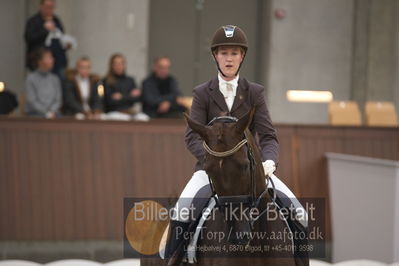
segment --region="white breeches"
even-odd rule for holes
[[[176,210],[180,210],[183,208],[190,208],[191,205],[197,205],[193,202],[196,197],[204,197],[209,196],[210,190],[209,179],[207,174],[204,170],[200,170],[195,172],[185,187],[180,196],[175,206]],[[304,209],[290,189],[277,177],[273,174],[271,178],[274,184],[276,190],[278,190],[283,193],[286,197],[291,199],[292,203],[296,209],[300,208]],[[188,220],[183,217],[177,217],[176,221],[177,220],[183,222]],[[271,182],[269,182],[268,187],[270,188],[272,187]]]
[[[191,178],[188,183],[187,183],[180,196],[180,198],[190,198],[194,197],[199,190],[203,187],[209,185],[209,179],[207,173],[203,170],[199,170],[195,172]]]

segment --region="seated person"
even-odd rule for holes
[[[32,116],[48,118],[54,118],[60,114],[59,112],[62,102],[62,90],[59,78],[54,74],[51,71],[54,65],[54,59],[50,50],[45,48],[40,48],[38,51],[37,66],[36,70],[28,75],[26,81],[26,111],[27,115]]]
[[[86,118],[94,118],[95,114],[100,114],[102,109],[102,105],[97,92],[99,77],[95,75],[91,74],[91,61],[86,57],[82,57],[77,61],[75,70],[67,71],[63,88],[63,106],[62,110],[65,115],[71,115],[84,114]]]
[[[104,80],[105,96],[104,107],[106,112],[118,111],[133,114],[134,112],[132,108],[134,104],[141,101],[141,90],[137,88],[134,78],[126,75],[126,65],[124,56],[120,54],[114,54],[110,60],[108,73]]]
[[[177,82],[174,77],[170,75],[170,69],[171,63],[168,57],[163,56],[154,60],[152,73],[148,78],[143,81],[142,90],[143,88],[143,111],[152,118],[173,117],[182,117],[182,113],[185,109],[180,102],[180,97],[181,93],[178,87]]]
[[[15,109],[18,105],[18,101],[16,95],[12,92],[8,90],[6,90],[4,82],[0,82],[0,115],[5,115],[9,114],[15,110]]]

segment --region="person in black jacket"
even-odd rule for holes
[[[181,117],[183,112],[187,109],[180,104],[180,98],[181,94],[176,79],[170,75],[170,69],[171,63],[169,57],[162,56],[154,60],[153,68],[153,72],[148,78],[144,80],[142,85],[143,91],[143,111],[152,118],[177,117]]]
[[[111,56],[109,64],[109,69],[108,73],[103,82],[105,89],[105,99],[104,104],[105,112],[117,111],[132,114],[136,112],[132,108],[135,103],[141,102],[141,90],[137,88],[134,78],[126,75],[126,65],[124,56],[121,54],[115,54]]]
[[[18,105],[18,101],[16,95],[12,92],[8,90],[6,90],[4,82],[0,82],[0,115],[5,115],[9,114],[15,110],[15,109]]]
[[[63,106],[62,110],[65,115],[72,115],[81,114],[88,118],[94,118],[96,114],[100,114],[102,111],[102,103],[97,90],[99,83],[99,77],[91,73],[91,63],[88,57],[81,57],[76,63],[76,68],[66,72],[63,90]]]
[[[55,4],[55,0],[41,0],[40,7],[40,11],[35,15],[28,19],[26,26],[24,35],[27,46],[27,50],[26,65],[30,70],[34,70],[38,66],[34,65],[37,60],[35,52],[40,48],[45,47],[49,47],[55,59],[55,63],[52,72],[56,74],[60,77],[63,77],[63,73],[67,65],[66,50],[70,48],[70,45],[64,48],[59,37],[63,34],[64,28],[60,19],[54,14]]]

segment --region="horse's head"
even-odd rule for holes
[[[254,109],[252,109],[238,120],[228,119],[215,119],[211,124],[203,125],[193,120],[187,115],[185,115],[189,127],[201,137],[204,141],[204,147],[206,151],[204,162],[204,169],[210,178],[213,185],[214,191],[218,195],[219,199],[223,199],[227,206],[224,211],[226,220],[230,226],[233,226],[234,231],[249,232],[250,230],[247,215],[241,215],[241,211],[235,212],[239,217],[230,215],[234,208],[245,207],[249,204],[245,202],[245,197],[240,197],[245,195],[249,196],[253,192],[253,180],[251,180],[251,175],[250,160],[248,154],[248,147],[246,143],[245,131],[250,124],[254,113]],[[236,242],[241,243],[238,239],[230,239]]]
[[[212,180],[215,190],[219,196],[234,195],[241,195],[248,194],[251,189],[249,179],[249,162],[247,152],[246,145],[227,156],[215,156],[206,152],[204,163],[204,169]],[[241,141],[245,138],[244,132],[252,120],[253,112],[252,110],[236,121],[232,120],[226,122],[226,119],[216,119],[211,125],[203,125],[193,120],[186,114],[186,119],[189,127],[200,136],[211,150],[217,152],[224,152],[232,150]]]

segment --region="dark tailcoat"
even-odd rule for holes
[[[255,107],[255,112],[251,123],[249,129],[256,139],[262,155],[262,161],[273,160],[277,165],[278,161],[278,153],[279,147],[276,135],[276,131],[273,126],[266,104],[264,94],[264,86],[248,81],[244,78],[239,78],[237,90],[233,105],[230,112],[229,111],[223,95],[220,91],[218,78],[217,77],[196,87],[193,91],[193,101],[191,109],[190,116],[193,120],[205,125],[215,117],[223,115],[228,115],[240,118],[245,114],[253,107]],[[205,151],[202,145],[202,140],[199,135],[187,127],[185,135],[185,140],[188,150],[196,157],[198,161],[195,168],[196,171],[203,169],[203,163]]]

